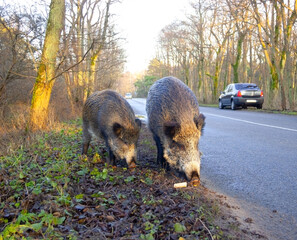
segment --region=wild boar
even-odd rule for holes
[[[157,146],[157,162],[168,170],[170,167],[177,170],[189,181],[194,185],[198,185],[200,181],[200,152],[198,148],[199,141],[205,122],[205,118],[203,114],[199,113],[199,105],[195,95],[181,80],[173,77],[165,77],[155,82],[151,87],[148,93],[146,108],[148,119],[148,124],[149,128],[152,133]]]
[[[104,139],[109,153],[108,163],[115,165],[117,160],[125,160],[129,168],[132,168],[136,166],[137,154],[136,146],[141,126],[141,121],[135,117],[134,112],[128,102],[120,95],[116,92],[111,90],[106,90],[93,93],[86,101],[83,108],[83,139],[82,154],[86,154],[92,137],[94,136],[98,138]]]

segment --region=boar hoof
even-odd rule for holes
[[[198,177],[194,177],[190,180],[192,181],[190,182],[192,186],[196,187],[200,185],[200,179]]]

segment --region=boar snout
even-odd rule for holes
[[[198,186],[200,183],[200,177],[197,171],[193,171],[190,175],[188,175],[183,171],[178,171],[178,173],[179,177],[184,179],[189,182],[192,186]]]
[[[129,145],[131,146],[127,146],[126,152],[125,152],[123,157],[126,163],[128,168],[135,168],[136,166],[136,162],[137,156],[136,158],[137,154],[136,147],[135,145]]]
[[[191,181],[189,182],[194,186],[198,186],[200,183],[200,177],[197,172],[193,172],[192,175],[191,179],[187,181]]]
[[[136,168],[136,161],[134,156],[130,162],[129,161],[128,167],[129,168],[131,169]],[[128,161],[126,161],[127,162],[128,164]]]

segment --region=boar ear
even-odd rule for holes
[[[142,124],[140,119],[136,118],[135,121],[136,123],[139,127],[140,129]]]
[[[176,122],[167,122],[165,123],[164,124],[164,131],[165,135],[171,138],[173,138],[176,134],[177,132],[180,128],[180,124]]]
[[[120,136],[123,130],[123,127],[118,123],[114,123],[113,126],[113,130],[114,134],[118,137]]]
[[[202,132],[205,125],[205,116],[203,114],[199,114],[199,116],[195,116],[194,119],[194,123],[195,121],[196,126],[198,129],[198,130]]]

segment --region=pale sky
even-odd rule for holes
[[[189,0],[122,0],[122,4],[117,4],[115,12],[118,16],[115,21],[118,23],[118,29],[123,37],[125,37],[127,42],[124,47],[126,51],[127,59],[126,70],[132,72],[137,72],[146,69],[150,60],[155,56],[155,48],[159,34],[162,28],[176,20],[180,20],[185,18],[186,8],[189,8]]]

